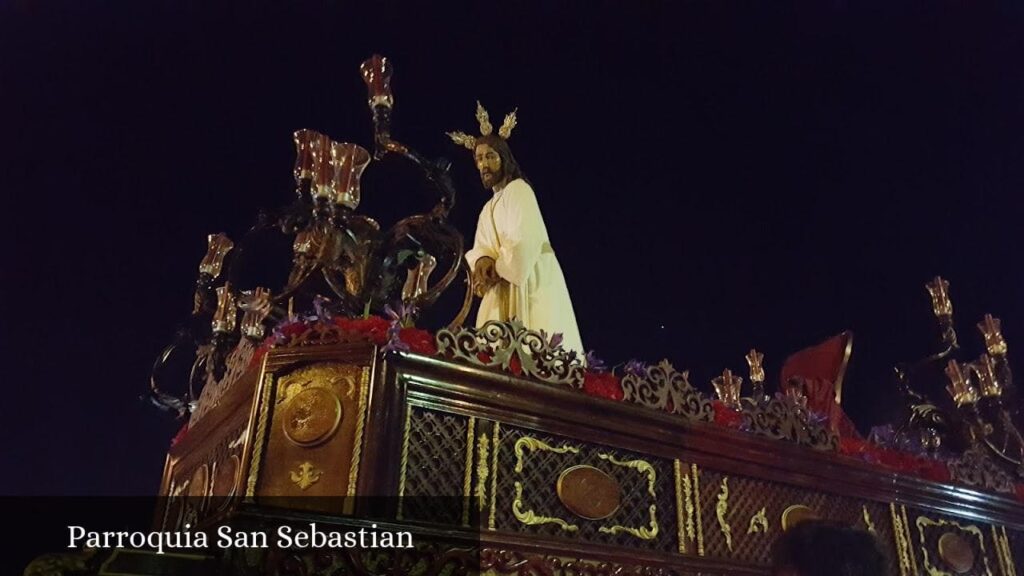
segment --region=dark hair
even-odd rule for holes
[[[805,520],[792,527],[777,539],[773,547],[773,573],[777,574],[784,569],[794,570],[799,576],[887,576],[886,560],[875,539],[869,532],[826,520]]]
[[[484,136],[480,136],[475,139],[474,153],[477,145],[486,144],[496,151],[501,160],[501,165],[508,182],[510,182],[518,178],[525,180],[529,183],[505,140],[495,133]]]

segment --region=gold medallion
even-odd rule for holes
[[[296,394],[283,409],[283,428],[285,436],[292,442],[300,446],[310,446],[318,444],[330,437],[339,426],[344,412],[339,398],[330,390],[323,388],[308,388]]]
[[[621,500],[621,490],[617,481],[606,473],[592,466],[578,465],[564,470],[559,477],[556,486],[557,496],[566,508],[581,518],[592,520],[600,520],[610,517],[619,509]]]
[[[192,475],[188,490],[188,496],[191,498],[197,498],[201,499],[206,496],[208,485],[209,476],[207,464],[203,464],[196,468]]]
[[[233,454],[216,465],[212,489],[212,503],[213,508],[218,510],[226,506],[229,501],[231,496],[235,494],[240,466],[240,461],[237,455]]]
[[[970,544],[961,536],[952,532],[947,532],[939,538],[937,546],[940,558],[957,574],[968,574],[972,569],[975,562],[975,554]]]

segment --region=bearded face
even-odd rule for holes
[[[475,161],[484,187],[489,189],[495,187],[505,179],[505,173],[500,155],[489,144],[480,144],[475,149]]]

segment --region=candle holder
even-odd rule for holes
[[[745,357],[749,367],[749,376],[752,386],[752,398],[758,403],[762,403],[766,401],[767,397],[764,390],[764,385],[765,375],[762,364],[764,355],[752,348]]]
[[[948,392],[956,404],[958,408],[973,405],[978,401],[978,394],[976,389],[964,375],[960,365],[954,360],[950,360],[945,368],[945,372],[949,382],[947,389]]]
[[[735,410],[741,409],[740,398],[740,392],[743,379],[733,375],[729,369],[725,369],[722,375],[713,379],[712,384],[720,401],[728,407]]]

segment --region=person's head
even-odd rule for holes
[[[777,539],[773,547],[773,576],[887,576],[887,571],[885,558],[875,539],[869,532],[829,521],[813,519],[800,522],[790,528]]]
[[[524,177],[520,168],[504,138],[494,134],[477,137],[475,141],[474,152],[475,164],[480,174],[484,188],[502,187],[513,180]]]

